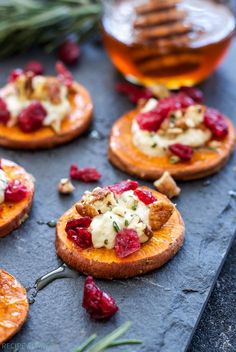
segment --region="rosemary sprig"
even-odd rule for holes
[[[58,46],[66,37],[72,33],[76,34],[80,41],[92,32],[97,29],[97,27],[101,12],[101,2],[98,0],[59,0],[55,1],[51,0],[2,0],[0,3],[0,56],[5,56],[21,50],[25,50],[33,45],[39,44],[51,50]]]
[[[82,343],[83,344],[74,351],[76,352],[84,352],[91,343],[96,339],[97,335],[95,334],[92,335]]]
[[[120,336],[124,334],[130,327],[131,326],[131,322],[126,322],[106,336],[96,343],[88,350],[87,349],[90,345],[95,339],[96,338],[96,334],[91,335],[87,340],[78,347],[77,348],[74,352],[100,352],[104,351],[109,348],[114,347],[116,347],[124,345],[131,345],[142,344],[142,340],[131,339],[117,340]]]

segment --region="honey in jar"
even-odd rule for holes
[[[235,30],[235,19],[228,7],[210,0],[118,0],[114,1],[106,0],[104,4],[104,13],[102,23],[102,33],[105,46],[112,61],[118,69],[128,80],[146,85],[163,84],[172,89],[176,89],[183,85],[192,86],[210,75],[219,64],[224,56],[229,46]]]

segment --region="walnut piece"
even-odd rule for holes
[[[170,199],[175,196],[177,196],[180,194],[181,190],[177,185],[175,181],[169,173],[168,171],[164,172],[160,179],[156,180],[154,183],[154,185],[158,191],[164,194]]]
[[[151,227],[152,230],[155,231],[160,230],[163,225],[168,221],[174,210],[174,205],[164,200],[160,200],[152,204],[150,208],[149,217],[149,223]]]
[[[87,203],[82,203],[80,202],[75,205],[77,211],[82,217],[87,216],[91,218],[96,217],[94,216],[100,215],[94,206]]]
[[[75,188],[71,182],[68,178],[62,178],[59,183],[58,185],[58,189],[59,193],[64,194],[69,194],[73,192]]]

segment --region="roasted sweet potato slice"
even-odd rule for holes
[[[0,345],[8,340],[19,331],[27,318],[29,306],[25,289],[21,285],[15,278],[4,270],[0,269]]]
[[[31,133],[23,133],[18,126],[8,127],[6,125],[0,124],[0,145],[6,147],[17,149],[41,149],[50,148],[68,142],[82,134],[88,127],[91,121],[93,108],[92,102],[88,91],[81,85],[74,82],[73,93],[71,93],[70,102],[72,109],[70,115],[63,120],[60,133],[56,133],[49,127],[43,127],[36,131]]]
[[[173,211],[167,222],[158,230],[153,232],[152,238],[147,242],[141,245],[141,249],[125,258],[118,258],[114,249],[110,250],[105,248],[95,249],[96,248],[81,249],[68,239],[65,230],[66,223],[70,219],[79,217],[77,212],[75,206],[70,209],[59,219],[56,230],[56,251],[63,261],[72,267],[81,272],[92,275],[99,278],[113,279],[120,278],[127,278],[146,273],[160,267],[172,258],[182,246],[184,238],[184,224],[180,214],[178,211],[167,198],[166,196],[148,188],[144,188],[152,192],[159,202],[164,202],[173,208]]]
[[[160,177],[164,171],[168,171],[175,179],[184,180],[197,179],[216,173],[225,165],[235,146],[235,129],[230,119],[225,118],[228,125],[229,131],[228,135],[221,141],[221,145],[216,151],[203,149],[194,152],[194,155],[191,161],[180,162],[176,164],[171,164],[167,156],[161,157],[151,157],[146,155],[133,144],[131,131],[132,121],[137,113],[136,109],[125,114],[115,122],[111,131],[109,146],[108,156],[111,162],[120,169],[132,175],[140,176],[140,178],[151,180],[155,180]]]
[[[13,162],[5,159],[1,159],[1,167],[6,173],[9,179],[12,180],[16,179],[22,182],[28,189],[28,193],[26,197],[21,201],[17,203],[5,202],[0,205],[0,237],[4,237],[20,226],[23,221],[27,218],[32,205],[33,198],[34,192],[34,181],[33,176],[29,174],[21,167]]]

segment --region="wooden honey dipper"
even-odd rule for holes
[[[178,8],[178,6],[181,0],[150,0],[150,1],[142,5],[137,6],[135,10],[136,10],[137,17],[134,22],[134,27],[136,31],[136,36],[138,41],[141,42],[150,40],[155,42],[157,45],[160,38],[161,46],[168,46],[168,41],[173,46],[173,37],[178,36],[178,39],[189,41],[189,37],[188,34],[192,31],[192,26],[184,22],[186,18],[186,12]]]
[[[187,13],[177,5],[181,4],[181,0],[150,0],[145,3],[140,5],[135,8],[136,14],[136,18],[133,23],[135,36],[135,44],[143,44],[142,49],[137,47],[133,52],[133,59],[138,62],[140,61],[139,66],[140,70],[147,75],[150,71],[160,70],[164,68],[172,67],[176,64],[183,65],[186,63],[188,65],[197,65],[201,58],[199,55],[191,54],[184,52],[184,47],[187,47],[191,39],[190,34],[193,30],[192,25],[186,22]]]

